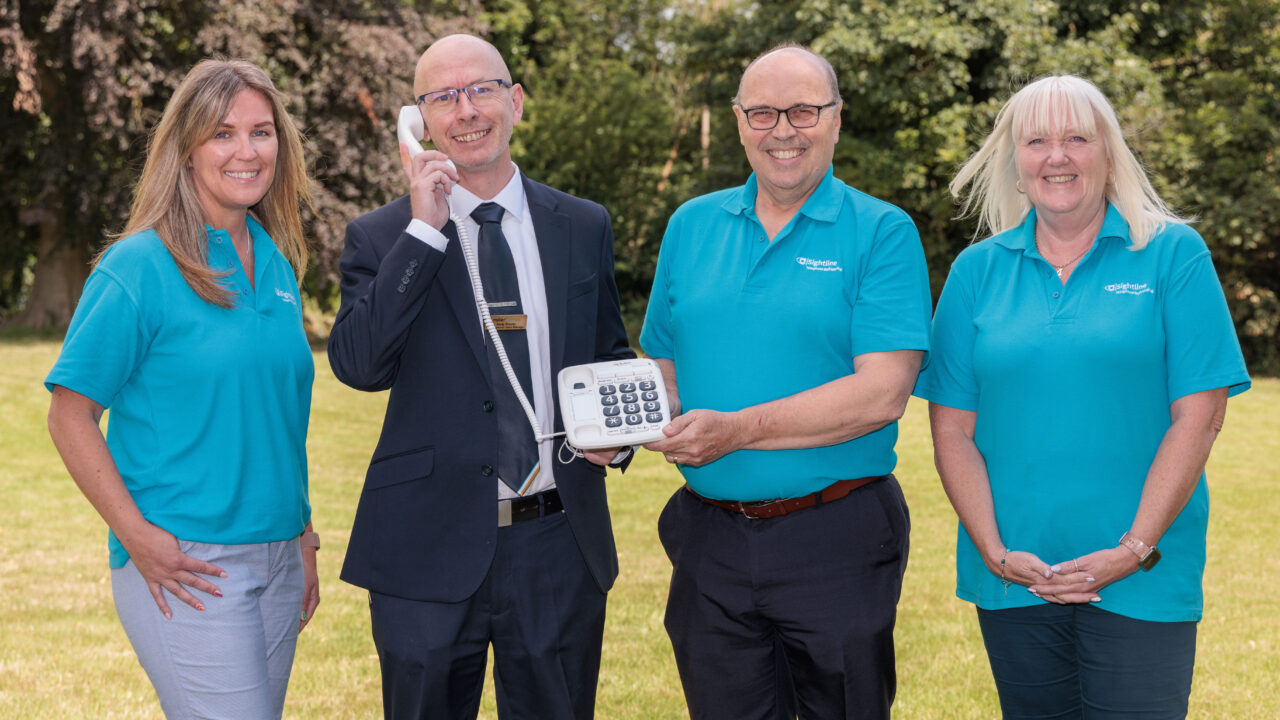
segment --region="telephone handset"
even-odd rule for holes
[[[597,449],[642,443],[663,438],[660,428],[669,421],[669,408],[662,378],[654,362],[646,360],[622,360],[581,365],[563,369],[558,377],[562,414],[567,426],[571,426],[568,443],[575,456],[579,450]],[[450,205],[450,218],[455,226],[471,281],[475,303],[481,319],[516,396],[523,408],[538,441],[553,438],[566,433],[545,434],[508,358],[498,331],[492,320],[479,273],[477,256],[466,226]],[[610,382],[620,382],[633,381],[647,400],[642,407],[653,410],[633,417],[629,411],[621,416],[605,415],[606,406],[599,405]],[[401,106],[397,123],[397,135],[400,142],[408,146],[410,158],[422,152],[421,142],[425,136],[424,120],[416,106]]]
[[[425,128],[422,116],[416,106],[402,106],[400,110],[397,125],[397,135],[400,142],[408,146],[411,159],[422,151],[421,143],[425,135]]]

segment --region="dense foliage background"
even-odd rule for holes
[[[318,247],[306,284],[314,333],[321,335],[336,304],[337,264],[345,222],[403,192],[392,124],[397,107],[409,101],[413,62],[432,39],[459,30],[479,33],[497,44],[530,97],[513,148],[521,169],[538,180],[602,203],[614,214],[620,288],[630,318],[642,313],[665,221],[678,204],[697,194],[742,182],[750,171],[738,143],[729,103],[744,65],[756,54],[784,40],[809,44],[833,61],[846,102],[835,160],[837,177],[905,208],[920,226],[936,293],[955,254],[972,239],[973,223],[955,220],[956,207],[944,188],[958,165],[986,134],[995,112],[1012,91],[1041,74],[1071,72],[1093,79],[1112,98],[1166,200],[1199,219],[1197,227],[1211,247],[1252,371],[1280,374],[1280,177],[1276,173],[1280,134],[1280,3],[1275,0],[465,0],[426,2],[359,0],[194,3],[164,0],[0,0],[0,321],[28,327],[66,325],[87,270],[86,261],[107,232],[122,227],[150,128],[182,74],[200,58],[215,53],[246,57],[268,68],[314,145],[317,207],[309,222]]]

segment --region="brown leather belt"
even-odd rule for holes
[[[767,519],[806,509],[843,498],[858,488],[873,482],[890,476],[886,475],[859,478],[839,481],[817,492],[800,497],[767,501],[749,502],[716,500],[699,495],[686,485],[685,489],[699,499],[707,503],[734,513],[739,513],[751,519]]]

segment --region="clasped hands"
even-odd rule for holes
[[[1009,582],[1025,586],[1036,597],[1059,605],[1101,602],[1099,592],[1108,585],[1130,575],[1138,569],[1137,556],[1121,545],[1049,565],[1033,553],[1010,550],[1004,558],[1003,578]],[[986,560],[987,567],[996,577],[1001,577],[1001,562],[999,557]]]

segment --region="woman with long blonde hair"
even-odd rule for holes
[[[215,59],[199,62],[178,86],[155,129],[126,228],[100,252],[47,383],[52,395],[48,429],[71,476],[109,527],[108,552],[114,601],[120,619],[167,717],[280,717],[298,636],[319,603],[316,557],[319,536],[311,528],[305,443],[314,366],[302,325],[298,283],[308,259],[298,208],[310,198],[303,139],[285,108],[284,99],[262,69],[246,61]],[[111,408],[105,437],[98,421]]]
[[[1209,251],[1201,237],[1161,200],[1124,138],[1115,110],[1096,86],[1077,76],[1052,76],[1035,81],[1014,94],[1000,111],[991,134],[958,173],[950,189],[979,220],[979,232],[995,233],[964,250],[953,264],[934,316],[929,365],[921,374],[915,393],[929,401],[937,470],[961,523],[957,546],[957,596],[975,604],[1004,718],[1182,718],[1187,712],[1203,598],[1209,494],[1203,469],[1225,414],[1228,399],[1251,385]]]

